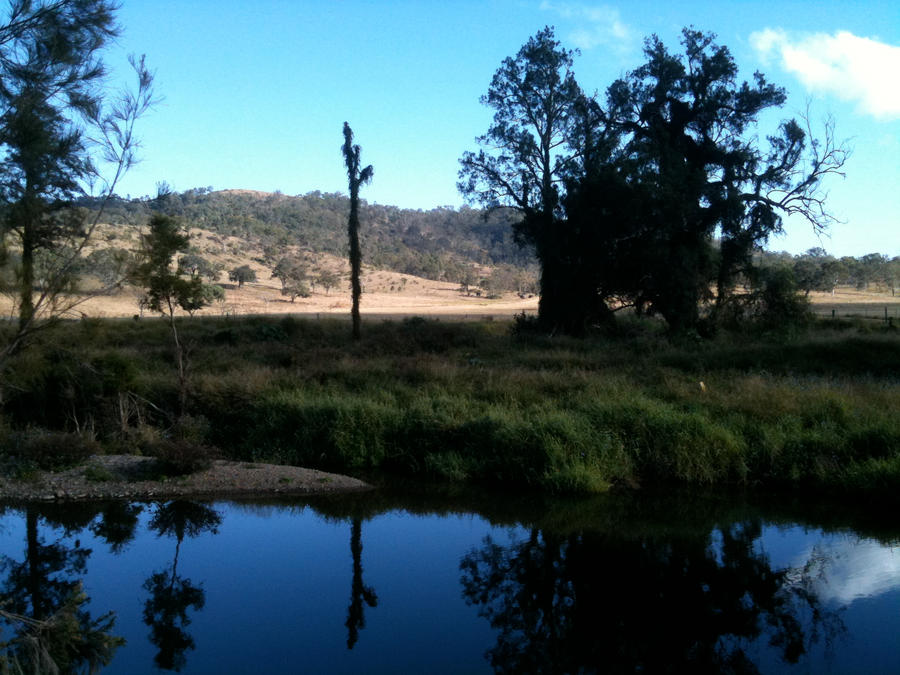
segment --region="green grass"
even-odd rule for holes
[[[654,323],[626,323],[618,336],[581,340],[514,335],[502,323],[460,324],[419,320],[365,324],[361,342],[351,342],[346,322],[251,317],[243,319],[196,319],[182,321],[181,334],[190,346],[189,441],[237,459],[273,461],[359,474],[382,472],[448,482],[470,482],[562,492],[598,492],[615,485],[669,484],[692,485],[744,484],[887,493],[900,485],[900,339],[895,331],[817,326],[788,338],[723,334],[713,341],[681,344],[668,341]],[[88,427],[103,446],[120,451],[149,428],[161,439],[185,435],[185,424],[173,427],[177,380],[169,334],[161,320],[74,322],[48,333],[13,365],[4,394],[5,437],[12,438],[28,427],[67,432]]]

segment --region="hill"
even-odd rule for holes
[[[467,208],[440,207],[426,211],[372,204],[361,202],[361,241],[365,263],[378,269],[444,282],[475,284],[487,277],[494,290],[536,293],[537,265],[532,251],[522,248],[514,240],[512,227],[517,214],[505,208],[489,211]],[[212,191],[209,187],[168,194],[164,200],[116,200],[107,207],[106,219],[113,224],[138,225],[145,223],[152,212],[159,211],[184,218],[190,225],[224,237],[236,237],[259,249],[265,263],[274,265],[286,247],[294,246],[313,255],[345,256],[347,244],[346,223],[350,200],[342,194],[314,192],[297,196],[242,190]]]

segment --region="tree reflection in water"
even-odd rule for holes
[[[143,588],[149,592],[149,597],[145,603],[143,615],[144,623],[151,628],[150,640],[159,649],[153,660],[160,669],[179,671],[186,665],[185,651],[195,648],[194,640],[185,629],[190,623],[188,609],[201,610],[205,603],[205,593],[201,585],[196,585],[188,578],[182,577],[178,572],[178,561],[181,544],[185,537],[193,538],[205,532],[216,533],[222,518],[217,511],[203,504],[183,501],[173,501],[156,505],[154,514],[148,525],[149,530],[156,532],[158,536],[170,536],[176,539],[174,557],[171,565],[152,574],[143,584]]]
[[[712,535],[659,539],[650,537],[630,539],[594,532],[561,535],[533,529],[528,539],[502,547],[488,537],[481,548],[472,551],[460,562],[464,598],[498,631],[497,644],[485,654],[496,672],[672,671],[758,673],[745,648],[758,639],[766,639],[786,663],[796,663],[819,638],[829,644],[844,628],[837,614],[821,607],[810,582],[817,565],[777,572],[754,546],[761,533],[760,521],[739,523]]]
[[[355,516],[352,520],[351,529],[351,553],[353,561],[353,572],[351,590],[351,601],[349,606],[347,619],[345,624],[348,630],[347,648],[352,650],[359,637],[359,630],[365,627],[364,603],[372,608],[376,607],[378,600],[377,595],[373,588],[365,585],[362,578],[362,568],[361,555],[362,551],[361,532],[361,519]]]
[[[21,562],[4,555],[0,564],[6,575],[2,588],[2,617],[13,634],[1,646],[0,671],[55,672],[78,672],[86,665],[91,672],[108,663],[124,640],[111,634],[116,617],[109,611],[95,620],[86,608],[89,599],[81,586],[92,550],[81,546],[80,539],[70,540],[88,527],[115,550],[133,537],[139,511],[123,523],[115,523],[118,511],[100,510],[101,519],[96,521],[97,509],[29,505],[25,507],[26,547]],[[48,543],[44,537],[50,532],[57,537]]]

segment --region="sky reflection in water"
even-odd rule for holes
[[[333,502],[323,506],[264,506],[240,503],[171,503],[81,509],[37,508],[7,509],[0,519],[0,583],[4,597],[21,613],[50,611],[69,585],[83,579],[94,618],[112,609],[117,615],[112,633],[127,639],[105,673],[138,673],[165,670],[190,673],[261,672],[468,672],[687,667],[739,671],[891,672],[900,670],[894,639],[900,626],[900,550],[847,531],[829,535],[808,526],[768,525],[761,518],[677,527],[613,518],[594,529],[491,524],[482,515],[453,513],[418,515],[394,506],[378,513]],[[83,563],[52,565],[50,553]],[[13,635],[4,625],[3,640]]]

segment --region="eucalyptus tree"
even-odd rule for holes
[[[826,122],[824,138],[813,138],[808,120],[785,120],[763,144],[753,132],[761,114],[784,105],[786,91],[768,82],[762,73],[755,72],[752,83],[738,81],[738,67],[726,46],[717,45],[713,34],[685,28],[682,33],[683,54],[671,54],[655,35],[645,42],[646,63],[609,87],[606,123],[624,135],[623,158],[630,163],[628,185],[641,187],[634,202],[639,217],[630,233],[642,242],[633,263],[639,270],[640,294],[660,312],[675,331],[697,327],[700,303],[711,298],[710,288],[715,285],[717,306],[729,297],[736,273],[750,266],[752,251],[781,229],[784,215],[796,215],[806,220],[817,232],[826,229],[835,220],[826,207],[822,182],[829,174],[840,174],[849,150],[835,143],[833,122]],[[711,244],[716,235],[722,243],[717,251]]]
[[[508,207],[520,213],[521,217],[514,227],[519,242],[533,245],[541,266],[539,320],[549,329],[568,328],[567,306],[571,298],[571,265],[567,265],[561,204],[563,180],[580,153],[574,139],[580,112],[588,109],[588,101],[575,79],[572,67],[576,52],[563,48],[550,27],[546,27],[527,41],[514,57],[507,57],[493,76],[487,94],[481,97],[481,103],[494,109],[493,121],[486,133],[476,139],[482,149],[477,152],[465,152],[460,161],[458,188],[465,197],[489,209]]]
[[[489,207],[509,206],[523,215],[514,228],[520,241],[533,244],[541,267],[540,323],[547,329],[575,333],[611,317],[612,308],[628,304],[660,312],[674,332],[692,331],[700,325],[701,305],[716,298],[715,310],[730,298],[737,274],[750,268],[753,251],[781,228],[785,215],[800,216],[820,232],[835,220],[826,208],[822,182],[828,175],[841,173],[849,151],[835,142],[833,121],[826,122],[824,138],[813,138],[808,120],[785,120],[763,143],[752,133],[762,113],[785,104],[786,93],[756,72],[752,83],[738,83],[738,68],[727,48],[716,44],[714,35],[686,28],[682,34],[683,54],[671,54],[655,35],[645,42],[646,63],[610,86],[603,104],[583,94],[572,73],[573,52],[563,48],[547,27],[500,65],[482,102],[495,109],[494,122],[478,142],[489,149],[462,155],[459,188],[466,197]]]
[[[353,133],[348,123],[344,122],[343,130],[344,142],[342,149],[348,174],[348,181],[350,196],[350,211],[348,219],[349,257],[351,269],[351,281],[352,303],[351,313],[352,321],[352,335],[355,340],[360,339],[360,316],[359,305],[362,292],[360,279],[361,267],[361,251],[359,243],[359,190],[361,186],[366,184],[372,179],[374,171],[372,165],[360,168],[361,163],[360,158],[361,150],[359,145],[353,144]]]
[[[0,367],[21,348],[43,319],[59,317],[84,300],[70,294],[75,271],[102,213],[102,208],[91,217],[72,203],[92,188],[99,188],[106,201],[112,196],[117,181],[136,160],[135,121],[153,104],[152,77],[142,59],[131,59],[139,80],[135,92],[116,92],[109,89],[101,53],[118,36],[114,3],[104,0],[12,0],[0,24],[0,262],[6,269],[4,290],[11,298],[18,324],[4,336]]]

